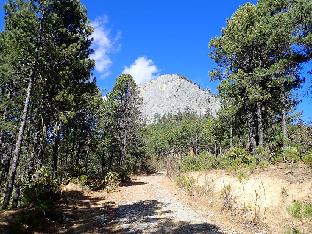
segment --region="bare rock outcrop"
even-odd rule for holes
[[[143,84],[139,88],[140,94],[143,100],[141,110],[143,117],[147,123],[154,122],[157,117],[161,117],[170,114],[174,115],[180,113],[187,112],[191,112],[201,116],[208,114],[215,116],[220,107],[220,100],[209,92],[211,91],[201,89],[199,86],[184,78],[177,75],[162,75],[156,79]]]

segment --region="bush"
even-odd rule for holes
[[[312,150],[310,150],[307,154],[303,156],[302,161],[307,165],[312,168]]]
[[[252,169],[256,167],[256,158],[247,151],[245,149],[237,147],[232,148],[223,154],[221,158],[219,163],[221,168],[225,169],[234,170],[236,170],[235,171],[243,166],[248,167]]]
[[[52,177],[47,168],[43,167],[38,170],[32,175],[30,183],[23,187],[23,201],[24,205],[29,206],[29,205],[33,206],[38,207],[45,211],[53,207],[60,198],[60,194],[58,192],[58,185],[56,181]]]
[[[217,163],[216,159],[213,155],[208,152],[204,151],[197,156],[189,155],[185,156],[182,160],[181,166],[181,170],[184,172],[193,171],[199,171],[211,169],[215,167]]]
[[[272,157],[271,153],[266,149],[263,147],[258,146],[256,149],[256,155],[258,159],[260,162],[263,161],[267,161],[271,159]]]
[[[285,160],[293,163],[300,161],[300,153],[297,147],[292,146],[285,148],[283,151],[283,156]]]
[[[108,172],[105,177],[104,179],[105,185],[105,187],[108,192],[112,192],[116,190],[120,183],[120,177],[118,173],[116,172]]]
[[[81,175],[79,178],[79,183],[83,186],[87,186],[88,184],[88,176],[84,175]]]
[[[184,175],[181,175],[176,177],[176,182],[179,187],[184,189],[189,193],[191,193],[193,190],[193,188],[195,184],[195,179],[192,178]]]
[[[312,218],[312,203],[306,203],[298,201],[296,201],[288,208],[288,212],[294,217],[299,219],[306,218]]]

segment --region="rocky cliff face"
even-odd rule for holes
[[[156,79],[144,84],[139,87],[140,94],[143,99],[143,103],[141,109],[144,119],[149,123],[153,122],[157,116],[163,116],[169,114],[175,114],[188,111],[201,116],[208,114],[215,116],[220,107],[220,103],[219,99],[212,95],[209,91],[201,89],[199,86],[177,75],[162,75]]]

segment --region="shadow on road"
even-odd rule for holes
[[[118,206],[113,209],[115,214],[114,219],[110,221],[109,225],[112,225],[107,230],[111,233],[222,233],[217,226],[208,223],[192,224],[185,222],[176,222],[171,218],[167,218],[166,215],[172,212],[161,209],[166,205],[155,200],[144,200],[136,203]]]
[[[125,187],[136,186],[145,185],[146,183],[145,182],[135,181],[131,181],[127,182],[124,182],[120,184],[120,187]]]

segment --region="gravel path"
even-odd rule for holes
[[[162,172],[151,176],[139,176],[130,183],[122,185],[117,191],[109,194],[103,191],[94,192],[86,190],[77,185],[70,183],[62,189],[66,202],[48,213],[42,225],[35,230],[28,233],[119,233],[209,233],[254,233],[237,226],[233,220],[229,218],[216,217],[212,210],[199,199],[198,201],[189,201],[197,198],[189,197],[176,187],[174,183],[166,177]],[[14,222],[11,222],[18,211],[0,213],[0,233],[10,233],[10,226],[14,227]],[[192,208],[187,204],[192,204]],[[208,209],[203,211],[203,207]],[[235,229],[238,232],[231,231]]]
[[[115,216],[113,220],[114,226],[113,230],[117,233],[222,233],[219,228],[214,225],[209,223],[206,218],[199,214],[195,211],[175,198],[163,185],[164,175],[161,174],[151,176],[139,177],[131,186],[121,187],[120,191],[114,195],[111,198],[116,204]]]

